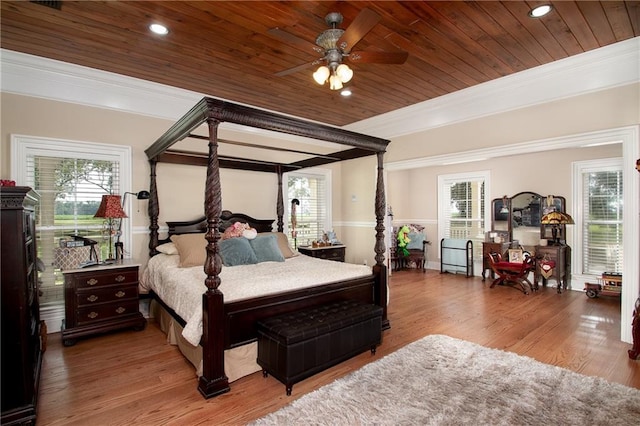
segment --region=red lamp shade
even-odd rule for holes
[[[101,203],[94,217],[99,218],[126,218],[128,217],[122,208],[121,203],[121,195],[103,195]]]

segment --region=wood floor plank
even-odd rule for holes
[[[38,411],[38,425],[173,425],[242,424],[271,412],[320,387],[427,335],[444,334],[494,348],[513,352],[568,369],[640,389],[640,361],[629,360],[627,354],[630,345],[620,341],[620,300],[613,298],[588,299],[582,292],[567,291],[559,295],[554,288],[541,288],[539,292],[527,295],[512,287],[500,286],[490,289],[491,281],[428,270],[426,274],[414,271],[394,272],[390,282],[389,316],[392,328],[384,333],[383,342],[375,355],[364,353],[294,385],[292,396],[286,397],[284,386],[271,376],[265,378],[258,372],[232,383],[230,393],[205,401],[198,392],[195,371],[176,348],[167,344],[165,336],[152,321],[144,331],[122,331],[78,341],[74,347],[62,347],[60,334],[49,335],[48,347],[44,357]]]

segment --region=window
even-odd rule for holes
[[[573,166],[579,171],[579,183],[578,187],[582,212],[577,223],[582,242],[582,246],[580,250],[582,274],[599,276],[604,272],[622,272],[623,262],[623,179],[622,161],[619,159],[578,162]]]
[[[486,227],[486,218],[490,216],[487,210],[489,204],[485,200],[485,186],[488,179],[488,172],[468,173],[438,176],[439,198],[439,239],[446,238],[472,240],[474,248],[474,257],[482,260],[482,244]]]
[[[130,164],[130,148],[128,147],[20,136],[12,136],[12,168],[17,184],[31,187],[42,196],[37,209],[36,227],[38,242],[38,256],[47,268],[40,275],[42,293],[40,301],[45,316],[48,305],[60,306],[63,299],[63,275],[54,265],[55,250],[59,245],[60,238],[72,235],[86,236],[99,242],[100,259],[105,259],[108,252],[108,238],[103,229],[103,220],[92,217],[98,208],[103,194],[121,194],[129,186]],[[123,228],[126,235],[129,229],[125,221]]]
[[[331,196],[330,192],[331,184],[331,175],[329,170],[318,169],[302,173],[295,172],[287,173],[285,177],[287,184],[286,204],[287,216],[286,222],[289,232],[287,232],[292,248],[301,245],[308,245],[312,241],[322,238],[323,232],[331,230]],[[295,207],[295,218],[297,223],[295,227],[296,235],[295,240],[292,235],[292,202],[295,198],[300,202]]]

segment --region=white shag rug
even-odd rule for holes
[[[431,335],[410,344],[352,373],[300,398],[289,405],[254,422],[257,425],[640,425],[640,390],[609,382],[603,379],[583,375],[508,352],[483,347],[476,344],[441,335]]]

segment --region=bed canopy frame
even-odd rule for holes
[[[219,289],[222,264],[218,248],[220,218],[223,210],[220,177],[220,168],[276,173],[278,178],[277,211],[277,231],[283,232],[284,202],[282,192],[282,179],[283,173],[340,161],[373,155],[377,156],[377,182],[375,200],[375,264],[373,268],[374,302],[383,308],[383,328],[389,328],[386,306],[387,296],[387,269],[384,263],[384,227],[385,205],[383,171],[383,155],[390,141],[276,113],[249,107],[205,96],[145,151],[150,164],[150,195],[149,205],[150,227],[150,256],[157,254],[156,248],[159,244],[158,226],[159,208],[156,175],[157,162],[207,166],[204,207],[206,224],[205,238],[207,242],[204,268],[206,291],[203,295],[203,334],[201,342],[203,349],[203,373],[199,380],[198,389],[206,399],[230,390],[224,370],[224,350],[229,341],[229,336],[225,336],[225,319],[223,294]],[[241,142],[226,141],[218,138],[219,125],[225,122],[335,143],[348,147],[330,154],[322,154]],[[276,150],[305,155],[304,159],[290,163],[282,163],[218,155],[218,146],[225,143],[260,149]],[[208,153],[169,149],[176,143],[187,138],[208,140]],[[191,133],[206,122],[208,130],[208,137]]]

